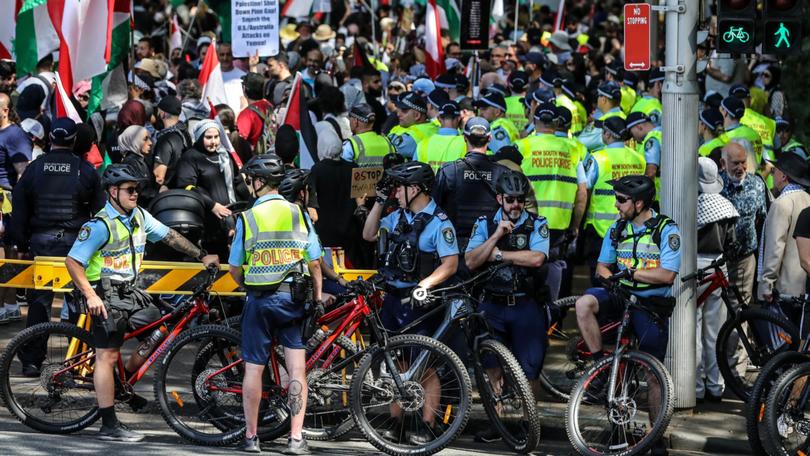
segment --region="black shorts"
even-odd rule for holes
[[[151,296],[139,290],[133,290],[120,294],[114,290],[101,290],[97,286],[97,291],[104,302],[107,313],[106,321],[101,315],[92,317],[92,331],[95,347],[101,349],[119,349],[123,344],[125,334],[155,321],[161,317],[160,310],[151,303]],[[149,334],[143,334],[144,338]]]

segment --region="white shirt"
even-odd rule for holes
[[[234,112],[237,117],[242,110],[241,101],[243,96],[242,81],[242,77],[247,73],[235,67],[229,71],[222,71],[223,80],[224,84],[226,101]]]

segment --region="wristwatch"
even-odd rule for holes
[[[208,255],[208,252],[204,249],[200,249],[200,253],[196,259],[199,261],[202,261],[204,257]]]
[[[500,249],[496,248],[494,257],[495,259],[495,261],[499,262],[503,261],[503,257],[502,253]]]

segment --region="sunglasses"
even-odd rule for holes
[[[508,204],[513,204],[518,203],[523,204],[525,203],[525,199],[523,198],[511,196],[504,196],[504,201]]]
[[[119,191],[122,191],[127,193],[131,195],[134,194],[139,193],[139,191],[138,187],[134,186],[129,186],[131,187],[119,187]]]
[[[631,200],[631,198],[623,196],[617,195],[615,195],[615,198],[618,203],[623,204]]]

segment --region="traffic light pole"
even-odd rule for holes
[[[666,55],[665,60],[665,82],[663,88],[663,137],[661,167],[662,212],[677,222],[680,230],[681,269],[673,288],[677,303],[670,322],[669,352],[666,361],[674,382],[677,408],[690,408],[695,406],[696,348],[696,316],[695,311],[696,297],[694,280],[682,284],[679,278],[694,271],[696,267],[697,232],[696,228],[698,121],[698,107],[699,91],[696,79],[696,32],[700,0],[667,0],[663,9],[666,13],[665,32]]]

